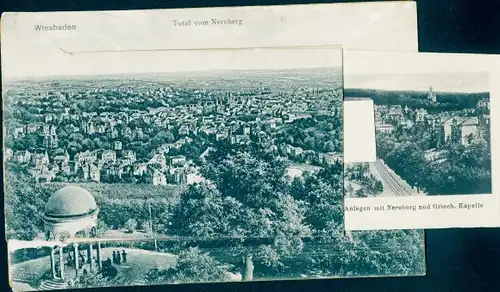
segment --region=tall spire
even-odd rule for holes
[[[434,103],[436,103],[437,99],[436,93],[433,90],[432,84],[429,89],[428,96],[428,100],[430,100]]]

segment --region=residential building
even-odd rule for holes
[[[447,141],[452,138],[453,130],[455,127],[459,132],[459,136],[461,144],[465,145],[469,144],[469,141],[474,139],[480,136],[479,125],[479,121],[478,117],[467,117],[455,116],[457,117],[452,117],[444,121],[443,126],[444,127],[445,141]]]
[[[394,126],[390,124],[377,124],[376,127],[376,131],[378,132],[390,134],[394,130]]]

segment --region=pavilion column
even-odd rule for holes
[[[103,268],[102,267],[101,249],[101,244],[99,240],[97,243],[97,264],[99,269]]]
[[[64,280],[64,263],[63,250],[63,246],[59,247],[59,254],[60,270],[60,276],[61,280]]]
[[[73,248],[74,255],[74,259],[76,275],[76,278],[78,278],[79,274],[79,261],[78,244],[76,243],[74,243],[74,250]]]
[[[52,278],[55,279],[57,278],[56,275],[55,263],[54,254],[54,247],[52,246],[49,248],[51,249],[50,254],[50,261],[52,274]]]
[[[90,271],[93,271],[93,265],[94,263],[92,255],[92,243],[89,243],[88,245],[87,254],[89,266]]]

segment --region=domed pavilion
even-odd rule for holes
[[[79,238],[90,238],[96,236],[97,216],[99,211],[94,198],[90,192],[78,186],[66,186],[53,193],[45,205],[44,216],[45,227],[48,240],[64,241]],[[56,246],[51,249],[51,258],[52,275],[54,279],[59,279],[64,280],[64,266],[69,264],[75,269],[77,277],[84,261],[91,271],[96,263],[101,268],[101,252],[100,243],[97,241],[97,253],[95,263],[92,253],[92,243],[88,243],[86,252],[87,258],[86,260],[78,250],[78,243],[73,243],[73,255],[68,254],[68,260],[64,262],[64,254],[63,247]],[[56,269],[55,251],[59,248],[59,274]]]
[[[45,206],[44,215],[45,224],[49,239],[54,240],[64,240],[77,237],[90,237],[92,233],[95,233],[97,222],[98,209],[94,198],[90,192],[78,186],[67,186],[58,190],[52,194]]]

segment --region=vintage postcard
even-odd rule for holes
[[[351,232],[345,237],[342,184],[344,133],[342,82],[342,54],[339,48],[325,45],[346,42],[351,48],[361,48],[363,39],[367,47],[411,50],[416,48],[416,25],[414,3],[367,4],[370,8],[338,5],[301,6],[300,15],[298,8],[268,7],[209,9],[220,19],[244,15],[243,24],[226,27],[173,26],[174,20],[198,18],[191,10],[70,13],[14,13],[2,17],[2,67],[4,107],[6,237],[9,242],[11,284],[18,290],[184,283],[394,275],[421,275],[426,272],[423,231],[371,231]],[[310,31],[328,28],[344,14],[372,15],[364,25],[348,33],[318,34],[312,42]],[[374,44],[361,37],[353,42],[356,32],[387,39]],[[273,36],[262,37],[262,30],[284,22]],[[170,258],[160,263],[138,254]],[[299,23],[302,28],[306,19],[313,22],[297,35]],[[395,41],[391,36],[404,31],[410,33]],[[385,30],[398,21],[396,33]],[[202,267],[218,267],[214,274]],[[138,38],[144,30],[150,34]],[[194,268],[200,273],[188,274]],[[398,12],[409,17],[399,18]],[[133,25],[127,32],[122,28]]]
[[[136,240],[176,237],[186,240],[194,237],[194,245],[202,246],[205,239],[218,242],[213,248],[228,254],[228,245],[235,244],[235,259],[245,256],[247,265],[259,267],[255,272],[244,270],[243,280],[301,278],[286,262],[318,252],[318,260],[328,261],[319,249],[326,244],[350,244],[350,240],[343,241],[342,144],[342,50],[334,47],[318,49],[278,49],[206,50],[85,54],[72,56],[66,66],[49,68],[31,63],[14,68],[4,67],[5,187],[6,235],[9,246],[37,244],[41,241],[51,242],[50,264],[26,284],[35,289],[69,285],[75,282],[92,287],[99,284],[86,279],[96,279],[90,272],[106,276],[105,285],[114,286],[115,277],[106,274],[104,268],[92,270],[94,249],[88,242],[106,240]],[[303,267],[304,277],[335,276],[343,271],[333,268],[324,270],[311,261],[309,268]],[[176,265],[164,266],[157,280],[177,269],[181,275],[191,271],[179,260]],[[58,242],[73,243],[73,251],[59,249],[57,269],[54,253]],[[204,281],[213,279],[195,275],[179,282]],[[86,242],[87,256],[81,256],[78,247],[80,241]],[[236,254],[248,246],[254,249],[244,254]],[[113,276],[131,279],[124,272]],[[214,281],[227,280],[224,273]],[[53,56],[53,64],[62,57]],[[117,285],[135,284],[117,281]],[[100,70],[89,73],[89,67]],[[96,246],[97,259],[102,258]],[[63,269],[66,261],[73,263]]]
[[[497,170],[493,159],[495,135],[495,98],[498,94],[492,74],[491,56],[405,53],[386,52],[382,53],[346,51],[344,55],[345,99],[366,100],[374,104],[374,134],[376,138],[376,160],[345,164],[345,175],[344,184],[346,200],[346,229],[353,230],[494,226],[498,224],[498,196],[494,192]]]

